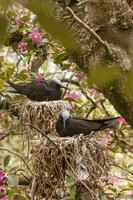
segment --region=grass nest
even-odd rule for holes
[[[108,159],[98,140],[94,137],[85,136],[79,135],[81,136],[68,137],[64,138],[60,137],[53,137],[49,136],[49,140],[42,138],[35,148],[33,155],[34,163],[34,169],[36,176],[36,182],[38,186],[37,193],[39,195],[39,199],[43,196],[46,200],[51,199],[62,199],[65,197],[69,197],[66,199],[72,199],[73,195],[77,195],[73,199],[78,199],[93,200],[98,199],[99,192],[102,179],[108,169],[107,162],[108,164]],[[83,192],[85,196],[83,198]]]
[[[32,125],[37,128],[44,132],[46,134],[58,135],[55,129],[55,124],[59,116],[59,115],[63,110],[68,109],[69,111],[69,106],[68,102],[61,100],[59,101],[51,101],[47,102],[43,101],[44,102],[38,102],[28,101],[24,102],[21,108],[20,113],[20,117],[21,121],[24,126],[24,129],[30,133],[31,133],[31,130],[32,126],[30,126],[31,124]],[[26,128],[25,126],[26,124]],[[29,124],[29,127],[28,126]]]

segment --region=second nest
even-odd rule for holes
[[[75,187],[75,194],[79,191],[84,188],[87,192],[87,196],[92,200],[97,198],[102,175],[104,176],[108,168],[106,165],[107,161],[107,158],[100,144],[96,138],[91,138],[88,136],[85,137],[80,135],[81,136],[69,138],[49,137],[49,140],[43,138],[36,147],[33,155],[34,163],[34,169],[37,176],[38,192],[39,195],[45,197],[45,199],[61,199],[66,196],[71,196],[71,189]]]

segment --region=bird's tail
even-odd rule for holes
[[[7,80],[7,82],[12,89],[8,89],[7,91],[13,93],[18,93],[22,94],[22,90],[23,86],[19,86],[13,83],[9,80]]]
[[[119,117],[115,117],[117,118],[105,119],[104,123],[108,128],[111,127],[118,125],[120,122],[119,121]]]

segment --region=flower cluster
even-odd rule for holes
[[[18,51],[21,53],[26,51],[27,47],[27,43],[21,42],[20,42],[18,46]]]
[[[128,125],[128,122],[121,116],[120,115],[117,119],[117,121],[123,124],[124,125]]]
[[[43,42],[43,38],[44,34],[41,32],[40,32],[35,28],[34,27],[29,35],[29,39],[30,37],[32,41],[32,44],[35,44],[33,45],[38,44],[42,44]]]
[[[7,182],[7,178],[3,170],[1,168],[0,170],[0,200],[8,200],[8,196],[5,194],[7,193],[6,190],[5,185]]]
[[[76,100],[76,99],[80,98],[81,94],[74,92],[67,92],[66,95],[66,97],[72,100]]]
[[[89,89],[88,91],[91,97],[92,96],[96,98],[98,98],[101,97],[99,98],[103,97],[103,94],[98,91],[95,89]]]
[[[78,72],[74,75],[81,81],[85,79],[84,75],[83,75],[79,72]]]
[[[36,78],[36,81],[45,81],[45,78],[41,76],[40,76]]]
[[[107,178],[108,182],[112,184],[113,185],[118,186],[120,182],[120,180],[114,176],[113,176],[110,174],[108,174]]]
[[[4,172],[1,168],[0,170],[0,186],[6,183],[7,179],[7,177],[6,177]]]
[[[102,149],[106,149],[108,147],[109,143],[109,139],[106,135],[104,136],[100,139],[101,146],[104,148]]]
[[[19,17],[20,18],[16,18],[15,20],[18,25],[22,25],[24,23],[23,20]]]

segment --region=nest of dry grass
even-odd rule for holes
[[[61,199],[65,196],[69,195],[72,187],[76,185],[77,190],[83,194],[82,190],[85,189],[87,196],[82,198],[79,193],[77,199],[81,199],[90,200],[99,199],[98,197],[102,174],[104,176],[108,168],[106,163],[108,163],[107,158],[100,144],[96,138],[91,138],[88,136],[80,136],[68,138],[54,137],[49,136],[51,143],[48,139],[43,138],[36,147],[33,154],[34,164],[34,171],[37,176],[38,190],[38,194],[43,196],[46,200],[51,199]]]
[[[20,117],[21,121],[24,126],[26,125],[27,126],[23,128],[30,133],[31,133],[31,129],[32,127],[30,125],[32,125],[44,132],[45,134],[58,135],[55,129],[55,124],[58,118],[60,113],[65,109],[68,109],[69,111],[69,106],[68,102],[62,100],[58,101],[40,102],[27,101],[24,103],[23,104],[20,111]],[[29,126],[28,125],[29,123]]]

